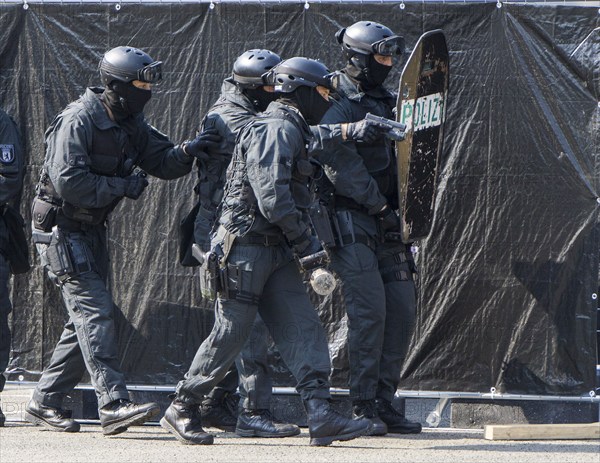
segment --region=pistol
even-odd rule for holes
[[[382,126],[387,128],[390,130],[385,134],[390,140],[400,141],[404,140],[405,136],[406,129],[406,125],[384,117],[376,116],[370,113],[366,113],[365,119],[371,122],[377,123]]]

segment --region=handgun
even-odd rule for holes
[[[406,129],[406,125],[383,117],[374,115],[370,113],[366,113],[365,120],[377,123],[382,126],[387,128],[390,130],[385,134],[390,140],[400,141],[404,140],[405,136]]]

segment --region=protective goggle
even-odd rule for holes
[[[162,61],[156,61],[152,63],[137,71],[137,80],[153,84],[159,82],[162,78]]]
[[[405,46],[404,38],[400,36],[392,36],[373,43],[371,46],[374,53],[387,56],[400,55],[404,52]]]

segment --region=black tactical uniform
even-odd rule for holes
[[[238,434],[249,437],[257,436],[280,437],[298,434],[300,430],[297,426],[275,422],[271,418],[270,413],[272,389],[272,383],[267,360],[268,342],[268,331],[261,318],[257,316],[247,342],[236,361],[225,376],[206,397],[203,401],[201,409],[204,426],[212,426],[231,431],[235,430]],[[202,124],[201,130],[214,129],[222,138],[217,148],[210,150],[205,159],[198,160],[199,183],[196,188],[199,195],[200,208],[195,222],[194,240],[205,251],[210,250],[210,235],[216,221],[217,210],[222,198],[227,168],[231,160],[237,136],[241,129],[253,119],[261,108],[261,102],[250,98],[252,92],[257,93],[259,89],[244,88],[248,85],[236,80],[246,81],[250,79],[247,71],[245,76],[238,75],[241,61],[245,65],[241,70],[252,71],[247,62],[258,57],[262,57],[258,78],[264,70],[265,60],[275,64],[280,61],[279,57],[266,50],[250,50],[239,57],[234,66],[234,76],[223,80],[220,97],[207,113]],[[227,397],[233,397],[238,386],[238,370],[242,412],[239,419],[231,417],[226,406]],[[194,371],[197,367],[193,362],[190,368]]]
[[[317,93],[315,79],[329,85],[325,77],[327,70],[319,63],[303,58],[292,58],[273,68],[273,76],[290,76],[300,69],[302,76],[296,75],[295,84],[307,90],[303,93],[297,91],[288,97],[270,104],[267,110],[242,130],[227,175],[227,182],[219,219],[220,226],[212,241],[212,249],[223,254],[220,261],[226,270],[217,302],[215,327],[196,353],[193,366],[178,385],[176,397],[160,423],[184,443],[211,444],[214,439],[203,431],[196,409],[203,397],[223,376],[246,342],[248,333],[258,312],[265,322],[286,364],[297,380],[297,388],[307,407],[312,445],[327,445],[337,439],[350,439],[367,431],[368,424],[354,422],[336,414],[328,405],[330,364],[326,336],[316,313],[311,305],[292,253],[292,247],[300,254],[314,249],[307,217],[303,211],[310,199],[306,166],[308,162],[306,147],[311,138],[311,132],[305,118],[312,111],[322,116],[320,109],[327,102]],[[313,94],[323,101],[305,105],[303,113],[293,105],[309,101]],[[291,92],[298,87],[284,87],[282,91]]]
[[[321,201],[327,203],[340,222],[346,224],[345,236],[338,237],[339,245],[333,249],[332,266],[342,281],[342,292],[348,320],[348,337],[350,372],[350,392],[353,400],[355,416],[370,418],[374,423],[372,434],[381,435],[390,432],[419,432],[421,428],[418,423],[410,423],[390,406],[398,385],[402,365],[414,325],[416,302],[413,274],[416,270],[410,248],[400,242],[386,240],[385,231],[398,231],[399,220],[394,210],[398,208],[398,198],[395,154],[391,142],[384,137],[372,141],[341,146],[319,156],[327,176],[320,186]],[[381,85],[391,66],[382,65],[375,60],[374,55],[391,55],[402,51],[399,45],[402,41],[387,28],[376,23],[363,21],[339,32],[337,36],[348,59],[346,68],[335,73],[332,79],[336,90],[340,97],[324,117],[322,123],[328,124],[345,121],[359,121],[368,113],[392,119],[396,98]]]
[[[0,214],[0,393],[3,389],[5,382],[4,373],[8,365],[11,342],[11,335],[8,323],[8,316],[12,309],[8,286],[10,275],[9,264],[5,256],[9,242],[8,229],[3,216],[7,204],[13,201],[19,197],[23,181],[24,160],[19,136],[15,122],[0,108],[0,210],[3,214]],[[5,418],[0,408],[0,426],[4,425]]]
[[[204,251],[210,250],[210,238],[212,229],[215,223],[217,210],[222,198],[227,168],[234,150],[236,137],[243,126],[256,116],[258,110],[250,99],[241,92],[233,78],[229,77],[223,81],[220,99],[209,109],[201,128],[214,128],[222,137],[219,147],[209,153],[207,159],[199,160],[198,165],[199,182],[196,188],[199,194],[200,207],[195,223],[194,238]],[[258,316],[248,346],[240,352],[240,357],[230,370],[223,380],[208,394],[203,405],[203,419],[206,426],[224,427],[210,416],[211,405],[222,401],[222,397],[234,394],[238,386],[238,369],[240,373],[239,382],[242,406],[247,409],[270,409],[272,384],[266,359],[268,332]]]
[[[161,77],[155,73],[160,65],[142,51],[128,47],[118,47],[106,53],[101,64],[101,75],[107,89],[91,88],[56,117],[46,132],[46,157],[33,208],[33,239],[49,277],[60,289],[69,318],[48,366],[39,381],[27,410],[28,420],[56,430],[75,432],[80,428],[60,407],[63,399],[78,383],[87,369],[97,396],[101,422],[105,435],[117,434],[156,415],[159,410],[156,404],[139,405],[131,403],[117,354],[117,341],[114,323],[114,305],[106,283],[109,268],[105,223],[109,214],[124,197],[138,199],[148,182],[143,175],[133,173],[136,166],[153,176],[172,180],[191,171],[193,159],[145,121],[142,110],[150,95],[150,90],[138,88],[136,77],[147,79],[141,82],[154,82]]]

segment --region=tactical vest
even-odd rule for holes
[[[82,225],[96,225],[104,223],[109,213],[115,208],[122,198],[117,198],[110,204],[100,208],[84,208],[76,206],[64,200],[58,194],[44,166],[36,191],[32,209],[32,216],[34,225],[38,230],[50,231],[53,225],[57,225],[73,229],[79,229]],[[130,142],[141,135],[137,130],[136,122],[132,121],[125,130],[120,130],[114,127],[108,130],[100,130],[93,124],[91,142],[87,147],[90,161],[89,168],[90,172],[97,175],[111,177],[125,177],[131,174],[135,166],[138,155],[136,148],[137,144]],[[69,165],[75,165],[86,162],[79,156],[73,156],[68,159]],[[131,132],[131,137],[126,133]]]
[[[225,188],[225,199],[222,205],[222,218],[221,222],[228,231],[238,236],[244,236],[252,227],[256,219],[258,204],[256,197],[248,179],[246,158],[235,154],[228,169],[227,182]],[[315,167],[310,163],[305,143],[299,156],[295,159],[292,168],[292,177],[290,183],[290,189],[296,205],[300,209],[307,209],[311,202],[311,194],[308,188],[308,183]],[[265,115],[261,114],[248,124],[249,125],[257,120],[274,118],[285,119],[293,123],[301,132],[305,131],[290,114],[281,109],[274,113]],[[243,136],[244,128],[239,133],[236,143],[237,146]]]

